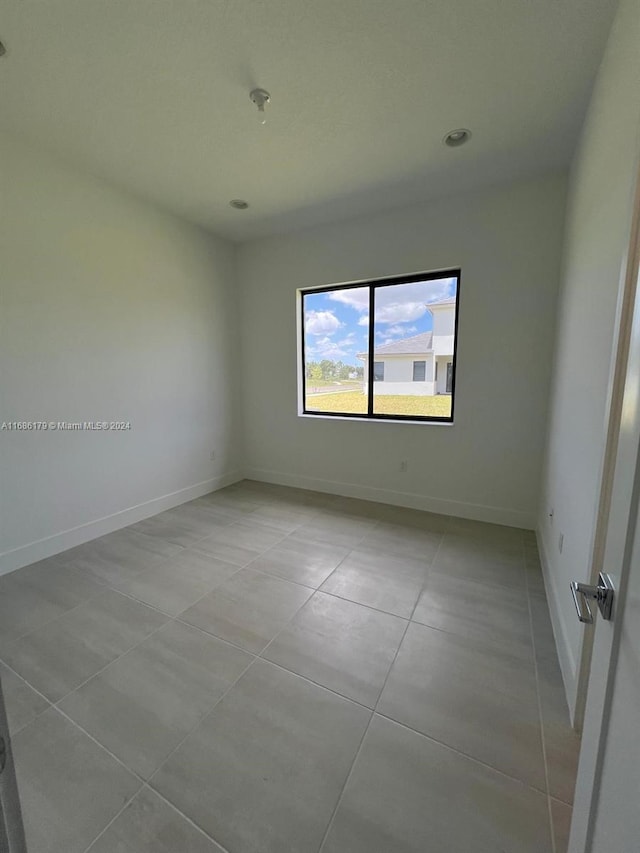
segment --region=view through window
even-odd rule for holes
[[[454,408],[456,341],[460,270],[427,273],[350,285],[341,285],[301,291],[302,323],[303,413],[357,417],[439,421],[452,421]]]

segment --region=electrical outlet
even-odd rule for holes
[[[400,463],[400,467],[399,471],[404,473],[407,472],[407,466],[408,468],[407,461],[403,459]]]
[[[563,549],[564,535],[561,533],[559,536],[558,543],[559,553],[562,554]]]
[[[215,451],[212,450],[210,453],[210,461],[215,461]]]

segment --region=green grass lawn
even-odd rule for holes
[[[425,396],[399,395],[375,395],[374,400],[374,413],[378,414],[399,415],[411,415],[441,417],[451,417],[451,397],[447,395]],[[308,397],[306,407],[308,411],[319,411],[352,414],[367,414],[367,396],[360,391],[331,394],[319,394]]]

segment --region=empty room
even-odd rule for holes
[[[640,302],[636,298],[640,253],[640,0],[234,0],[0,0],[0,853],[637,853],[640,834],[640,530]]]

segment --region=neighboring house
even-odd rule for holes
[[[446,299],[427,306],[433,317],[433,331],[423,333],[378,347],[374,351],[374,394],[387,395],[430,395],[451,393],[452,385],[456,299]],[[368,353],[358,353],[358,357],[364,361],[364,393],[367,393]]]

